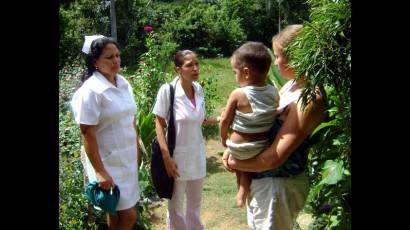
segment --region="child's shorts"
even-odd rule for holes
[[[239,160],[243,160],[251,158],[259,154],[260,153],[269,146],[269,142],[268,139],[251,142],[243,143],[238,144],[233,142],[228,139],[226,142],[228,149],[234,158]]]

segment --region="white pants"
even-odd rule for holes
[[[167,226],[169,230],[203,230],[204,228],[200,216],[202,197],[203,181],[203,177],[202,179],[183,181],[175,180],[174,185],[174,189],[172,199],[168,201]],[[183,210],[184,199],[186,193],[186,211],[184,215],[184,208]]]
[[[308,193],[308,179],[303,173],[293,177],[268,177],[260,179],[253,179],[247,201],[247,217],[249,228],[256,230],[292,230],[294,226],[297,216],[304,206]]]

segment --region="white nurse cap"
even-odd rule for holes
[[[90,47],[92,42],[97,39],[104,37],[103,35],[93,35],[91,36],[85,36],[85,40],[82,48],[82,52],[86,54],[88,54],[90,51]]]

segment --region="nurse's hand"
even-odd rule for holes
[[[114,187],[114,182],[111,176],[106,172],[96,172],[96,176],[98,181],[99,181],[99,187],[105,190],[109,190],[111,186]]]
[[[177,169],[177,165],[173,159],[169,156],[164,158],[164,163],[167,173],[169,177],[174,177],[172,178],[178,177],[180,176]]]

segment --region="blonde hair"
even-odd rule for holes
[[[293,24],[295,25],[290,25],[286,26],[283,30],[274,36],[273,35],[272,42],[272,48],[282,52],[285,47],[291,42],[300,31],[302,29],[303,25],[299,24]]]

